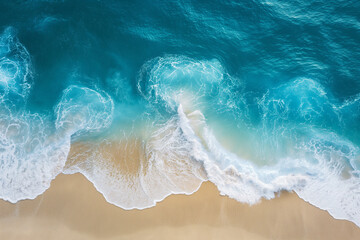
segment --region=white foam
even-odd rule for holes
[[[39,115],[24,113],[6,119],[2,118],[1,124],[0,145],[0,198],[14,203],[23,199],[32,199],[45,191],[50,185],[51,180],[60,173],[65,163],[70,147],[70,139],[58,137],[53,135],[48,122]]]
[[[202,181],[209,180],[215,184],[221,193],[244,203],[255,204],[263,198],[268,199],[274,198],[279,191],[294,191],[303,199],[318,207],[326,210],[336,218],[347,219],[359,225],[359,215],[358,206],[360,202],[359,179],[354,175],[347,179],[341,176],[345,164],[358,156],[358,148],[335,134],[323,131],[311,130],[312,142],[300,141],[296,147],[299,154],[281,159],[274,165],[264,166],[257,166],[249,160],[241,158],[222,147],[206,124],[204,115],[198,110],[185,114],[180,104],[177,117],[171,119],[156,130],[148,141],[144,144],[142,149],[146,154],[143,165],[135,175],[131,176],[115,170],[114,165],[109,164],[109,158],[101,154],[101,147],[91,146],[89,152],[80,151],[83,157],[88,159],[84,165],[76,165],[66,173],[82,172],[105,197],[109,202],[126,209],[136,208],[141,209],[153,206],[170,194],[177,193],[184,193],[189,194],[197,190]]]
[[[108,202],[112,203],[125,209],[141,209],[151,207],[171,194],[190,194],[197,190],[206,178],[201,164],[194,159],[193,145],[185,139],[180,127],[178,117],[174,117],[162,125],[158,125],[155,130],[141,146],[136,146],[132,151],[141,151],[140,159],[135,159],[127,158],[126,151],[122,146],[129,144],[126,139],[111,143],[106,141],[94,144],[86,143],[90,145],[84,149],[79,150],[79,154],[85,161],[81,163],[77,163],[73,166],[64,172],[69,173],[80,172],[85,175],[104,196]],[[139,161],[141,165],[131,174],[126,172],[124,163],[119,162],[117,166],[113,164],[114,159],[121,159],[125,162],[130,161]],[[118,152],[121,156],[114,155],[115,153],[104,154],[102,149],[108,144],[113,144],[123,150]],[[79,155],[74,155],[70,160],[79,159]]]
[[[14,203],[21,199],[34,198],[46,190],[50,185],[51,180],[60,173],[66,160],[67,154],[70,148],[70,138],[65,138],[55,135],[51,127],[52,125],[45,116],[30,113],[24,108],[24,104],[28,95],[31,85],[30,58],[29,54],[25,48],[16,38],[13,33],[12,29],[7,29],[0,37],[0,88],[2,92],[0,99],[0,198]]]
[[[262,167],[254,165],[248,160],[242,159],[223,148],[205,124],[203,126],[202,136],[197,136],[191,126],[180,105],[178,112],[181,120],[181,127],[187,140],[192,142],[194,154],[197,160],[202,162],[206,171],[209,180],[216,184],[222,194],[227,195],[241,202],[255,204],[263,198],[269,199],[274,198],[276,193],[284,190],[297,192],[299,196],[314,205],[327,211],[336,218],[349,220],[360,226],[360,212],[358,208],[360,203],[359,178],[353,175],[348,179],[344,179],[341,175],[345,164],[358,156],[360,150],[348,141],[342,139],[334,133],[320,132],[313,130],[311,134],[313,139],[310,143],[300,142],[297,149],[301,155],[280,159],[275,165]],[[200,137],[206,144],[201,144]]]
[[[70,148],[71,137],[75,144],[78,137],[88,132],[100,132],[112,124],[114,108],[113,100],[106,92],[85,87],[73,85],[65,89],[61,98],[55,109],[56,121],[53,125],[46,116],[31,113],[20,107],[9,96],[25,101],[30,89],[31,68],[30,58],[25,48],[8,32],[0,37],[0,87],[3,93],[0,100],[0,198],[13,202],[23,199],[36,197],[48,188],[52,179],[61,172],[68,174],[79,172],[85,175],[104,196],[107,201],[125,209],[141,209],[153,206],[170,194],[190,194],[197,190],[203,181],[209,180],[217,186],[221,194],[249,204],[255,204],[263,198],[270,199],[282,190],[294,191],[302,198],[318,207],[326,210],[336,218],[347,219],[360,226],[360,215],[359,147],[329,130],[322,130],[315,124],[322,123],[322,114],[331,114],[329,123],[338,122],[340,111],[357,102],[336,107],[320,84],[308,79],[298,79],[277,88],[260,99],[259,104],[263,114],[258,132],[266,141],[278,144],[288,141],[287,134],[296,132],[293,149],[267,165],[256,165],[253,160],[240,157],[226,149],[218,140],[206,121],[206,117],[201,110],[205,107],[200,103],[213,93],[217,96],[209,102],[237,111],[243,99],[234,95],[230,87],[221,88],[226,74],[218,61],[197,61],[183,57],[173,57],[157,58],[145,64],[139,76],[138,89],[147,101],[156,109],[160,106],[165,106],[166,110],[172,117],[166,121],[146,126],[150,135],[145,137],[138,146],[128,146],[128,139],[116,141],[120,138],[81,142],[83,146],[67,160],[73,163],[64,170]],[[115,155],[111,152],[104,152],[103,148],[113,144],[139,151],[139,167],[130,173],[119,167],[114,159],[121,158],[132,162],[131,156]],[[285,124],[293,116],[300,124],[296,126]],[[349,167],[347,179],[341,175]]]
[[[138,89],[145,99],[146,99],[153,104],[161,104],[163,105],[158,107],[165,107],[172,111],[175,111],[180,103],[184,104],[185,99],[193,104],[198,104],[204,101],[202,98],[206,95],[210,95],[212,93],[218,92],[219,83],[224,79],[224,72],[222,66],[219,61],[215,59],[207,61],[208,60],[197,60],[181,56],[165,56],[167,57],[153,59],[144,64],[139,74],[138,81]]]
[[[29,92],[32,83],[31,72],[31,65],[30,56],[28,52],[24,46],[20,43],[16,37],[12,28],[7,28],[0,36],[0,82],[1,98],[5,98],[8,94],[17,95],[22,98],[26,98]]]
[[[11,202],[16,202],[23,199],[32,199],[42,193],[50,186],[50,182],[60,173],[62,172],[65,165],[70,148],[70,142],[72,135],[90,131],[96,131],[110,125],[112,118],[113,105],[111,98],[105,94],[103,95],[91,89],[72,86],[64,92],[64,94],[56,108],[57,119],[56,128],[46,117],[36,114],[32,114],[24,110],[16,111],[3,104],[1,109],[6,109],[11,113],[7,118],[5,114],[1,114],[0,155],[0,198],[7,200]],[[76,91],[76,94],[70,94]]]
[[[70,136],[78,132],[91,131],[97,131],[109,127],[112,122],[114,107],[113,99],[104,91],[97,91],[84,87],[73,85],[65,89],[61,98],[55,110],[57,116],[55,124],[57,129],[65,130]]]
[[[227,112],[233,113],[234,121],[240,121],[247,116],[247,103],[241,96],[240,85],[231,79],[224,81],[228,77],[218,61],[206,62],[179,56],[153,59],[144,65],[139,76],[138,89],[144,97],[157,108],[166,107],[166,112],[173,113],[177,107],[178,123],[182,133],[183,142],[187,142],[189,152],[193,159],[203,165],[209,180],[216,184],[222,194],[227,195],[239,201],[254,204],[263,198],[270,199],[282,190],[295,191],[302,197],[311,203],[330,212],[333,216],[350,220],[359,225],[358,206],[360,204],[358,192],[350,190],[358,187],[359,179],[356,161],[359,155],[359,149],[350,142],[330,131],[341,126],[341,106],[327,93],[322,85],[311,79],[305,78],[297,78],[271,90],[258,101],[259,113],[262,114],[259,126],[250,135],[255,144],[259,145],[259,155],[265,166],[256,165],[254,159],[244,159],[224,148],[206,124],[202,111],[212,107],[219,108],[216,113]],[[340,196],[333,196],[333,200],[322,200],[329,191],[335,192],[345,184]],[[351,164],[350,179],[343,179],[342,174],[347,164]],[[202,117],[192,121],[192,115]],[[210,69],[216,69],[212,75]],[[345,200],[350,193],[350,200]],[[330,129],[324,133],[324,128]]]
[[[52,180],[63,170],[70,148],[70,141],[73,134],[78,134],[85,131],[96,131],[110,125],[112,119],[113,105],[111,98],[105,93],[75,86],[70,86],[65,92],[56,108],[57,120],[55,126],[50,120],[49,116],[29,112],[25,107],[26,100],[31,86],[31,65],[30,56],[25,48],[14,35],[12,29],[7,29],[0,37],[0,88],[1,92],[0,101],[0,198],[14,203],[23,199],[33,199],[48,189]]]

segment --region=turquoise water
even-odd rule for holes
[[[88,178],[109,202],[126,209],[151,207],[172,193],[191,193],[197,190],[201,183],[208,180],[214,183],[221,193],[242,202],[254,204],[264,198],[271,199],[281,190],[294,191],[303,199],[318,207],[326,210],[336,218],[347,219],[360,226],[360,78],[360,1],[125,1],[35,0],[31,1],[0,1],[0,198],[12,202],[34,198],[48,189],[52,180],[60,173],[70,174],[80,172]],[[127,174],[111,161],[112,157],[125,158],[129,161],[142,162],[135,175]],[[122,151],[104,154],[102,147],[111,144],[143,153],[130,157],[122,156]],[[71,146],[80,144],[92,146],[78,149],[76,154],[69,155]],[[75,163],[68,168],[67,161]]]

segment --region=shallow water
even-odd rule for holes
[[[171,193],[192,193],[206,180],[213,182],[221,193],[242,202],[255,204],[262,198],[274,198],[276,193],[283,190],[294,191],[303,199],[318,207],[326,210],[336,218],[347,219],[360,226],[360,127],[360,67],[360,3],[356,1],[296,1],[289,3],[278,1],[128,1],[64,1],[39,0],[35,1],[0,1],[0,198],[13,202],[36,197],[47,189],[58,174],[82,172],[110,202],[125,209],[152,207]]]

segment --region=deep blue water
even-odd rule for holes
[[[203,181],[209,180],[216,184],[220,192],[237,200],[253,204],[263,198],[272,198],[281,190],[295,191],[300,197],[340,218],[360,224],[360,46],[360,1],[154,1],[34,0],[30,1],[0,1],[0,198],[13,202],[23,199],[36,197],[48,188],[52,179],[60,173],[82,172],[110,202],[126,209],[150,207],[171,193],[190,193],[196,190]],[[114,163],[114,157],[126,162],[140,162],[141,167],[135,176],[124,175],[123,165]],[[107,155],[103,153],[108,145],[127,146],[143,153],[139,159],[126,155],[126,148]],[[88,147],[75,148],[76,154],[69,154],[70,148],[81,144]]]

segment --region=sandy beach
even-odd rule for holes
[[[203,183],[199,191],[190,196],[184,195],[171,195],[155,207],[143,210],[124,210],[106,202],[103,197],[82,174],[66,175],[61,174],[53,181],[51,187],[42,195],[33,200],[26,200],[13,204],[0,200],[0,239],[124,239],[243,239],[254,240],[277,239],[353,239],[360,239],[360,228],[348,221],[333,219],[328,213],[310,205],[302,200],[292,193],[282,193],[280,197],[269,201],[265,200],[254,206],[245,205],[223,196],[220,196],[215,186],[209,182]]]

